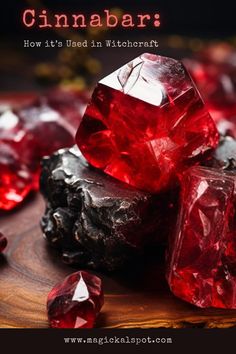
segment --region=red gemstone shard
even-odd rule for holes
[[[157,192],[171,185],[187,166],[196,163],[206,151],[216,146],[218,142],[218,134],[214,123],[206,109],[193,82],[182,64],[176,60],[151,54],[144,54],[111,74],[100,81],[95,89],[90,103],[87,108],[77,133],[76,140],[78,145],[88,162],[95,167],[102,169],[108,174],[135,187],[152,192]]]
[[[34,164],[38,166],[40,161],[43,156],[52,154],[55,151],[63,147],[70,147],[74,142],[73,133],[74,135],[74,130],[72,126],[66,122],[59,113],[45,104],[37,103],[33,105],[23,108],[16,113],[23,127],[24,135],[21,141],[23,147],[23,156],[26,162],[34,168]]]
[[[7,245],[7,239],[0,231],[0,253],[1,253],[3,252]]]
[[[191,167],[184,175],[181,183],[182,187],[181,207],[176,228],[170,241],[167,279],[171,290],[178,297],[202,308],[212,307],[236,309],[236,248],[235,225],[235,176],[229,172],[220,172],[215,169],[200,167]]]
[[[48,296],[47,305],[48,317],[51,327],[56,328],[93,328],[96,318],[102,307],[104,302],[101,279],[96,276],[84,271],[80,271],[70,275],[64,279],[64,281],[56,285],[51,291]]]
[[[61,97],[58,90],[57,96],[53,95],[38,99],[33,103],[25,107],[14,110],[7,110],[0,115],[0,209],[9,210],[20,204],[30,191],[38,189],[39,176],[40,170],[40,161],[43,156],[52,154],[55,151],[64,147],[71,147],[74,143],[75,125],[74,121],[76,117],[81,118],[81,111],[85,105],[84,101],[76,101],[76,96],[64,95],[64,101],[59,105]],[[74,101],[74,106],[71,105]],[[58,110],[55,109],[58,105]]]

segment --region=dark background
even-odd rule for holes
[[[104,39],[139,40],[137,41],[154,39],[159,42],[159,48],[147,51],[174,57],[178,59],[191,55],[191,51],[200,48],[202,41],[217,40],[236,42],[235,1],[185,0],[144,0],[140,1],[134,0],[107,0],[103,1],[85,0],[8,0],[0,2],[0,74],[1,80],[0,91],[15,91],[44,90],[44,83],[38,81],[35,75],[39,63],[52,63],[57,71],[58,49],[41,49],[23,48],[23,39],[39,40],[60,38],[63,33],[63,29],[56,32],[50,29],[42,30],[24,27],[21,17],[24,9],[29,8],[37,8],[37,5],[41,5],[41,9],[46,8],[56,13],[97,13],[102,14],[102,10],[120,7],[124,12],[136,14],[149,13],[160,13],[161,19],[161,27],[155,28],[151,25],[144,29],[112,29],[104,35]],[[101,64],[101,71],[93,77],[94,81],[99,77],[104,75],[143,52],[144,49],[129,48],[125,49],[118,48],[110,49],[104,48],[90,51],[89,55],[95,57]],[[86,37],[86,32],[79,30],[71,30],[75,33],[80,34]],[[81,67],[77,67],[79,75],[83,75],[80,71]]]
[[[160,33],[173,33],[207,35],[218,36],[229,35],[235,32],[235,16],[236,6],[235,1],[193,0],[140,0],[112,0],[98,1],[90,0],[42,0],[41,3],[51,10],[65,12],[69,11],[80,12],[85,12],[92,13],[107,8],[116,7],[120,7],[129,12],[145,13],[146,12],[160,12],[162,23]],[[0,25],[2,32],[9,35],[18,33],[22,33],[25,31],[21,23],[20,15],[23,8],[33,8],[37,1],[15,0],[10,0],[6,1],[2,1],[0,6],[2,19]]]

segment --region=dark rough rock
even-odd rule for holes
[[[41,222],[43,232],[49,243],[60,250],[63,260],[67,263],[97,269],[115,270],[123,266],[127,261],[138,255],[142,254],[143,247],[154,240],[158,239],[158,229],[162,237],[165,232],[161,223],[161,215],[165,214],[169,206],[165,197],[161,196],[153,196],[135,189],[110,177],[88,165],[77,148],[60,150],[50,157],[44,159],[41,177],[41,191],[46,201],[46,210]]]

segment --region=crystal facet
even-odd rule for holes
[[[94,166],[103,170],[108,174],[122,181],[146,191],[155,192],[162,190],[170,186],[188,165],[196,163],[206,151],[216,146],[218,142],[218,134],[214,123],[206,109],[192,80],[181,63],[173,59],[150,54],[144,54],[129,63],[100,81],[94,91],[91,102],[88,106],[77,133],[76,141],[86,159]]]
[[[64,281],[56,285],[51,291],[48,296],[47,305],[48,317],[51,327],[56,328],[90,328],[94,327],[95,320],[104,303],[101,279],[96,276],[84,271],[80,271],[70,275],[64,279]]]
[[[170,288],[175,295],[199,307],[236,308],[236,299],[235,295],[236,287],[236,248],[235,225],[235,175],[229,172],[222,172],[215,169],[200,167],[191,167],[184,175],[181,183],[182,187],[181,207],[176,228],[170,240],[168,262],[168,272],[167,277]]]

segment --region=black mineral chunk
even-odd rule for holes
[[[88,267],[96,269],[114,270],[120,268],[129,260],[141,255],[145,245],[158,238],[158,231],[163,235],[163,222],[160,228],[161,218],[160,213],[168,216],[166,212],[169,207],[166,197],[154,196],[135,189],[110,177],[88,165],[77,148],[60,150],[49,158],[44,158],[42,165],[41,184],[41,190],[46,202],[46,210],[41,222],[43,232],[49,243],[59,249],[64,261],[69,264],[76,264],[82,267]]]

